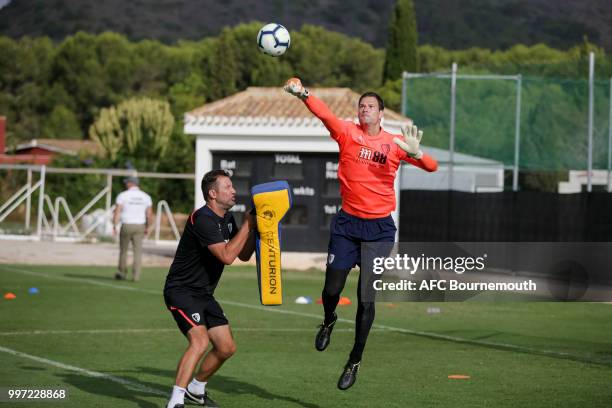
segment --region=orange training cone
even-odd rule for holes
[[[338,303],[338,305],[350,305],[352,304],[351,300],[347,297],[341,297]]]
[[[16,295],[13,293],[9,292],[5,294],[4,297],[7,300],[11,300],[16,298]]]
[[[338,305],[350,305],[352,304],[351,300],[347,297],[341,297],[339,300]],[[316,304],[323,304],[323,302],[322,298],[318,298],[316,301]]]

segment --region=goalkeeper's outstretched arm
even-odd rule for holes
[[[309,110],[322,121],[325,127],[329,130],[332,137],[337,140],[342,133],[344,133],[345,126],[344,122],[336,117],[323,101],[310,94],[308,90],[304,88],[301,82],[298,78],[290,78],[286,83],[283,89],[287,92],[301,99]]]
[[[438,167],[438,162],[432,157],[426,153],[423,153],[422,157],[418,160],[410,157],[408,157],[404,160],[409,163],[424,170],[428,172],[433,172],[437,171]]]

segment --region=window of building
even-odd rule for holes
[[[300,205],[294,205],[289,211],[285,217],[282,222],[285,225],[295,225],[293,226],[301,225],[306,226],[308,223],[308,208],[304,206]]]
[[[338,180],[333,180],[327,179],[324,183],[324,196],[329,197],[340,197],[340,188]]]
[[[250,195],[250,189],[251,187],[249,179],[244,179],[235,177],[233,178],[232,179],[232,183],[237,195]]]
[[[273,169],[273,173],[272,177],[276,179],[299,180],[303,180],[303,169],[302,164],[295,164],[275,163]]]

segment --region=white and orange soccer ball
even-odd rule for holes
[[[277,57],[285,53],[290,45],[290,35],[287,29],[282,25],[275,23],[271,23],[262,27],[259,31],[257,37],[257,44],[260,51],[270,56]]]

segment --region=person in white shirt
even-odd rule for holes
[[[130,241],[132,242],[133,252],[133,279],[136,283],[140,278],[142,253],[142,245],[144,237],[148,234],[148,228],[152,223],[153,217],[151,196],[139,189],[139,180],[135,177],[127,177],[125,181],[127,189],[119,194],[116,199],[116,205],[113,218],[113,236],[117,236],[117,225],[121,220],[121,227],[119,235],[120,250],[118,270],[114,277],[119,280],[125,280],[127,276],[127,254]]]

